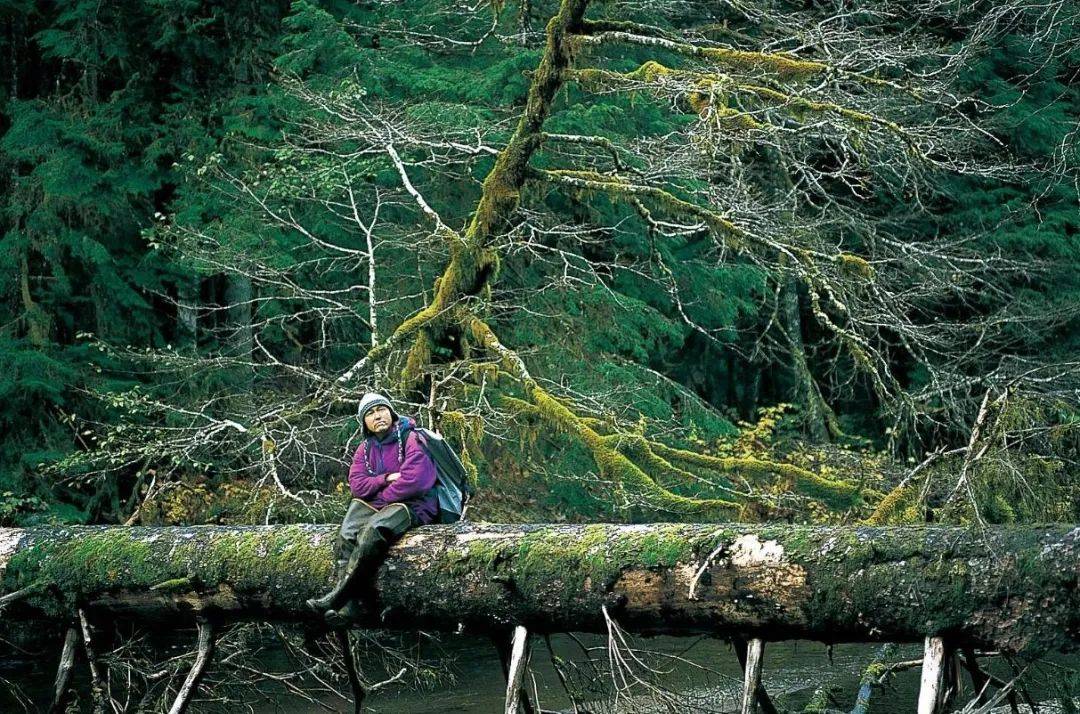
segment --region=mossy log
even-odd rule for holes
[[[378,602],[362,627],[454,629],[461,623],[475,631],[499,632],[520,623],[534,632],[605,631],[603,608],[629,630],[646,633],[714,633],[727,636],[827,641],[919,641],[929,635],[944,635],[953,646],[1019,651],[1072,650],[1080,634],[1080,526],[996,528],[976,532],[954,527],[835,527],[662,524],[640,525],[462,525],[417,528],[395,546],[375,577]],[[0,530],[0,592],[28,592],[3,617],[70,616],[79,607],[110,617],[302,620],[313,618],[302,603],[330,583],[335,526],[292,525],[259,527],[72,527]]]

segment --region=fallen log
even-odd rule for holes
[[[894,528],[660,524],[642,525],[461,525],[418,528],[396,545],[376,576],[377,603],[358,627],[456,629],[460,622],[472,630],[494,632],[521,625],[538,634],[561,631],[605,631],[602,605],[627,629],[644,633],[699,633],[770,640],[803,638],[828,642],[919,641],[928,636],[944,636],[952,646],[1017,651],[1073,650],[1080,634],[1080,526],[968,529],[935,526]],[[129,618],[311,620],[303,600],[326,588],[331,579],[331,547],[337,532],[334,526],[289,525],[260,527],[67,527],[0,530],[0,593],[29,590],[30,594],[11,605],[3,617],[70,617],[80,607],[98,615]]]

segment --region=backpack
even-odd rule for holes
[[[468,480],[467,471],[457,454],[441,435],[417,425],[413,430],[418,436],[421,447],[435,465],[437,476],[436,483],[432,490],[437,497],[439,508],[438,522],[446,524],[462,520],[468,502],[474,490]]]

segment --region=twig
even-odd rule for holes
[[[566,675],[559,663],[558,659],[555,654],[551,642],[550,635],[544,634],[544,640],[549,653],[552,666],[563,689],[570,701],[573,710],[573,714],[579,714],[579,709],[577,704],[577,700],[570,688]]]
[[[193,694],[212,656],[214,645],[213,627],[207,619],[201,618],[198,622],[198,636],[196,660],[183,683],[168,714],[184,714]]]
[[[711,564],[712,560],[724,550],[729,545],[725,540],[712,551],[705,559],[696,572],[691,582],[688,594],[688,599],[692,601],[696,599],[696,588],[700,579]]]

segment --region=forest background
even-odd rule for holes
[[[212,2],[3,1],[0,71],[0,524],[331,521],[343,511],[346,464],[359,439],[354,404],[375,387],[452,438],[479,486],[471,517],[495,521],[780,519],[815,522],[1012,522],[1080,519],[1077,140],[1080,56],[1073,4],[890,3],[596,3],[590,35],[570,54],[606,64],[571,77],[551,98],[529,171],[474,256],[464,247],[484,219],[485,182],[514,133],[550,38],[543,31],[556,3]],[[746,55],[716,71],[716,47],[737,47]],[[452,329],[429,317],[432,304],[446,315],[468,312]],[[463,265],[471,268],[472,284],[445,298]],[[820,60],[827,70],[794,66],[795,56]],[[619,32],[639,38],[610,49]]]

